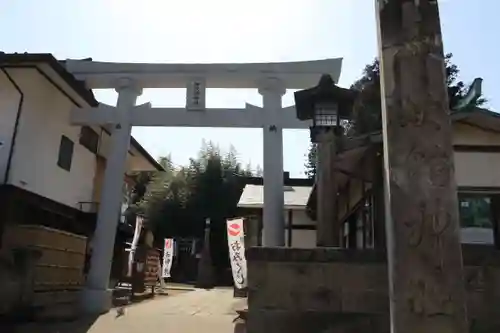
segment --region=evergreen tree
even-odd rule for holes
[[[257,177],[263,177],[263,170],[261,166],[259,165],[257,165],[255,173],[256,178]]]
[[[317,145],[314,143],[310,143],[309,150],[307,156],[307,160],[305,166],[306,170],[306,174],[308,178],[314,179],[316,175],[317,152]]]
[[[239,163],[236,149],[232,146],[225,152],[212,142],[203,141],[196,158],[191,158],[187,166],[175,168],[170,156],[162,157],[158,160],[167,171],[153,174],[142,199],[136,206],[137,211],[144,215],[152,230],[158,242],[167,237],[192,237],[203,238],[205,220],[210,217],[211,223],[210,227],[212,250],[212,257],[214,265],[222,269],[228,266],[228,254],[226,230],[226,220],[231,217],[235,217],[237,213],[237,206],[244,184],[241,176],[252,176],[251,165],[244,167]]]
[[[351,85],[351,89],[361,91],[353,111],[353,115],[350,122],[350,130],[348,135],[357,136],[382,129],[380,71],[379,60],[375,59],[372,63],[367,65],[363,71],[363,76]],[[449,104],[450,110],[454,108],[460,100],[464,98],[470,86],[459,80],[459,75],[460,71],[456,65],[452,63],[452,53],[445,55],[446,84],[448,88]],[[485,97],[481,97],[472,101],[468,107],[472,108],[483,105],[486,101]]]
[[[353,113],[346,127],[347,132],[347,136],[356,136],[382,130],[381,103],[380,68],[378,58],[371,63],[366,65],[360,78],[352,84],[350,88],[360,92],[353,109]],[[446,72],[450,109],[454,108],[460,100],[464,98],[470,86],[459,80],[459,75],[460,71],[457,65],[451,63],[452,53],[445,55],[445,60]],[[308,177],[313,178],[316,173],[316,146],[311,144],[308,152],[305,166]],[[483,96],[472,101],[468,108],[478,107],[484,104],[487,100]]]

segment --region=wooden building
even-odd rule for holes
[[[74,289],[83,283],[83,273],[84,259],[70,260],[71,265],[64,263],[67,258],[64,254],[77,251],[84,256],[92,246],[92,238],[95,228],[106,161],[111,141],[110,128],[106,126],[74,126],[68,122],[72,108],[92,107],[98,105],[92,91],[65,69],[65,63],[57,60],[50,54],[10,54],[0,53],[0,263],[0,275],[9,276],[8,281],[2,281],[1,294],[15,288],[8,285],[19,280],[14,269],[16,257],[11,250],[21,248],[37,248],[42,250],[42,256],[34,272],[35,284],[41,277],[42,272],[54,278],[42,286],[44,292],[61,291],[70,287]],[[135,139],[131,138],[126,171],[124,175],[124,205],[133,184],[130,172],[164,170]],[[117,233],[120,244],[133,236],[133,227],[120,222]],[[57,266],[77,265],[69,278]],[[0,307],[6,312],[11,304],[8,297],[1,297]],[[44,256],[47,244],[55,247],[51,253]],[[44,295],[49,300],[55,297]],[[53,239],[59,239],[55,245]],[[27,239],[35,243],[26,243]],[[80,276],[74,277],[76,271]],[[50,270],[47,265],[55,268]]]
[[[329,200],[338,200],[337,220],[339,225],[338,236],[342,238],[341,247],[320,247],[309,249],[270,247],[250,247],[246,252],[248,271],[248,311],[247,332],[330,332],[390,332],[390,309],[388,263],[386,250],[383,181],[383,149],[381,133],[373,133],[353,140],[339,141],[340,150],[333,164],[335,182],[339,189],[338,196]],[[471,332],[497,332],[500,325],[500,241],[498,224],[500,211],[500,116],[496,113],[476,108],[473,112],[452,115],[455,170],[460,212],[462,254],[468,323]],[[410,280],[409,285],[411,290],[403,299],[417,305],[414,311],[423,318],[437,315],[431,312],[445,304],[432,283]],[[316,196],[314,188],[308,201],[310,218],[315,219]],[[421,257],[439,269],[442,256]],[[418,229],[408,231],[419,236]],[[439,311],[439,316],[448,315]]]
[[[500,216],[500,114],[478,108],[468,113],[460,113],[452,115],[455,174],[458,190],[462,243],[500,246],[500,238],[498,224]],[[383,181],[383,156],[382,133],[376,132],[351,140],[345,139],[340,142],[340,151],[333,166],[335,174],[334,180],[339,188],[337,199],[338,203],[337,217],[343,229],[339,231],[343,247],[350,248],[385,248],[384,202]],[[316,220],[316,192],[314,187],[308,201],[308,211],[311,218]]]
[[[306,212],[308,199],[310,196],[313,186],[313,180],[304,178],[290,178],[288,172],[284,172],[284,207],[285,229],[285,246],[299,248],[312,248],[316,246],[316,228],[315,223]],[[254,219],[249,219],[250,223],[258,223],[257,229],[258,235],[256,239],[258,245],[262,245],[262,216],[264,201],[264,196],[263,179],[259,177],[249,177],[244,180],[245,185],[238,203],[238,209],[242,216],[249,217],[254,217]]]

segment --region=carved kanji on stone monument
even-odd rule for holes
[[[452,134],[449,105],[445,80],[445,69],[437,1],[423,0],[378,0],[379,43],[381,64],[382,109],[386,183],[386,196],[389,201],[387,231],[391,300],[391,317],[393,332],[418,333],[422,332],[463,333],[468,331],[459,229],[458,205],[453,162]]]

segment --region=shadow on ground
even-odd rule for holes
[[[93,317],[82,318],[72,321],[52,321],[23,323],[0,324],[0,332],[11,333],[87,333],[98,318],[98,316],[91,316]]]
[[[140,295],[129,300],[124,294],[118,293],[114,301],[115,307],[107,315],[82,318],[71,321],[50,321],[26,323],[4,326],[0,321],[0,333],[119,333],[144,333],[154,331],[176,332],[175,328],[182,328],[180,333],[191,333],[199,331],[200,325],[205,333],[246,333],[244,317],[238,315],[240,309],[246,305],[246,299],[235,300],[225,288],[217,288],[209,292],[196,290],[192,293],[187,289],[175,290],[167,290],[167,297],[158,293],[153,298],[149,295]],[[218,303],[222,299],[221,306],[214,306],[214,302]],[[168,302],[169,296],[180,296],[174,297]],[[234,304],[228,308],[228,301]]]
[[[113,307],[119,307],[128,306],[132,304],[138,304],[144,301],[153,299],[159,296],[173,296],[190,291],[195,290],[194,286],[187,284],[169,284],[166,290],[162,290],[158,287],[155,288],[155,292],[153,293],[150,287],[147,287],[144,292],[140,293],[136,293],[132,294],[130,287],[117,287],[113,292]]]
[[[0,333],[84,333],[88,332],[99,316],[88,316],[90,317],[64,319],[58,318],[50,318],[42,320],[21,320],[20,318],[9,320],[0,320]],[[154,294],[147,292],[131,296],[129,292],[123,291],[118,291],[113,293],[113,309],[110,311],[115,311],[119,313],[119,308],[132,306],[140,304],[145,301],[167,296],[173,296],[190,290],[169,290],[164,292],[158,292]]]

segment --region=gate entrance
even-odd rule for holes
[[[72,110],[71,124],[107,126],[112,128],[111,143],[108,156],[102,191],[94,242],[94,253],[84,295],[84,303],[88,312],[103,312],[110,306],[110,296],[107,290],[113,247],[122,195],[123,179],[132,126],[205,127],[263,128],[263,168],[264,190],[263,225],[263,246],[284,246],[284,221],[283,210],[284,202],[283,179],[283,129],[307,129],[310,123],[297,120],[294,106],[282,108],[282,97],[288,89],[304,89],[315,85],[323,74],[329,74],[337,82],[340,75],[341,58],[306,62],[229,64],[144,64],[95,62],[91,60],[66,60],[66,69],[84,82],[89,89],[116,89],[118,96],[117,107],[101,104],[96,108]],[[205,108],[206,88],[241,89],[257,89],[263,99],[263,108],[248,104],[242,109],[225,109]],[[187,88],[186,108],[153,108],[150,103],[136,105],[136,100],[144,88]]]

